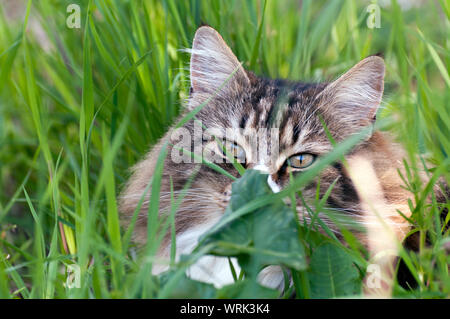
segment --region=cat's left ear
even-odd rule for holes
[[[382,98],[384,87],[385,64],[382,58],[378,56],[371,56],[361,61],[336,80],[328,85],[319,95],[320,107],[326,117],[335,122],[333,125],[338,129],[346,131],[343,135],[354,133],[354,131],[371,124],[375,121],[376,113]]]
[[[193,93],[205,96],[216,94],[220,95],[228,90],[238,90],[249,83],[248,77],[243,67],[231,50],[217,31],[208,26],[202,26],[197,30],[195,34],[191,51],[190,72],[191,86]]]

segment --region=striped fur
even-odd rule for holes
[[[380,57],[374,56],[365,59],[332,83],[302,83],[262,78],[244,69],[218,33],[210,27],[201,27],[196,33],[191,52],[191,92],[186,113],[208,100],[208,104],[195,116],[209,129],[214,129],[217,135],[223,134],[227,128],[236,132],[235,138],[248,154],[258,154],[258,150],[252,149],[250,130],[266,128],[267,132],[264,138],[268,148],[274,147],[269,135],[270,127],[279,129],[278,156],[256,156],[257,160],[249,161],[247,167],[269,172],[268,182],[273,191],[278,191],[287,185],[290,171],[294,175],[301,174],[302,170],[292,170],[286,163],[287,158],[295,154],[307,152],[321,157],[333,149],[319,118],[324,120],[334,138],[339,142],[364,127],[373,124],[383,94],[384,63]],[[185,184],[193,173],[197,172],[191,186],[176,215],[177,255],[188,253],[194,247],[198,237],[222,215],[230,198],[231,179],[204,165],[192,163],[174,163],[169,156],[165,159],[160,198],[161,215],[165,215],[170,205],[170,179],[173,183],[175,195],[179,195]],[[398,239],[402,239],[409,226],[395,213],[398,208],[407,216],[411,214],[406,204],[411,195],[401,187],[402,183],[396,169],[402,169],[401,160],[405,155],[400,146],[384,133],[375,132],[372,136],[355,148],[347,157],[363,156],[369,163],[378,187],[378,194],[391,213],[384,217],[387,224],[392,225]],[[302,191],[306,199],[314,199],[319,179],[322,196],[333,182],[337,181],[328,200],[328,210],[363,227],[372,224],[365,214],[368,203],[361,204],[360,193],[353,182],[359,176],[351,175],[341,163],[336,163],[326,169]],[[128,224],[139,201],[151,178],[161,146],[171,138],[172,128],[140,163],[134,167],[132,175],[120,198],[120,204],[124,225]],[[192,277],[221,286],[232,281],[226,260],[215,257],[207,257],[189,272]],[[138,216],[133,239],[140,244],[145,243],[147,234],[147,212],[149,200],[148,194]],[[268,286],[281,288],[283,277],[277,267],[266,269],[261,276],[261,282]],[[160,251],[160,257],[168,257],[170,249],[170,237],[166,236]],[[322,211],[319,215],[338,236],[340,231]],[[221,167],[237,178],[238,173],[230,163],[218,163]],[[310,221],[300,200],[297,204],[299,217]],[[193,133],[195,123],[191,121],[183,125],[186,130]],[[362,234],[358,233],[364,243],[368,241]],[[157,271],[167,269],[162,265]],[[169,143],[169,155],[173,150]],[[222,278],[213,278],[218,275]]]

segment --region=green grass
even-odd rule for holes
[[[361,1],[302,1],[247,1],[157,0],[141,1],[25,1],[14,17],[7,6],[0,6],[0,298],[91,298],[211,297],[277,297],[276,292],[256,286],[251,266],[247,265],[245,279],[219,291],[183,277],[184,268],[206,252],[225,254],[233,247],[220,241],[220,225],[204,240],[210,244],[198,247],[197,251],[172,267],[171,273],[161,278],[149,276],[160,239],[158,228],[172,229],[173,219],[158,221],[157,216],[161,166],[152,181],[150,210],[149,245],[136,256],[129,239],[133,228],[120,228],[116,198],[128,177],[128,170],[176,121],[189,90],[188,71],[189,56],[180,49],[189,48],[196,29],[201,23],[207,23],[219,31],[245,67],[260,75],[308,81],[331,80],[368,55],[382,52],[387,66],[383,108],[378,119],[390,119],[383,129],[392,131],[407,150],[408,175],[403,177],[416,202],[411,219],[420,235],[420,253],[401,251],[402,256],[418,283],[418,289],[405,290],[395,283],[394,296],[424,298],[450,296],[449,259],[443,248],[450,240],[438,218],[439,210],[432,188],[418,181],[418,172],[423,166],[417,155],[425,156],[436,168],[429,173],[436,177],[441,174],[450,182],[450,77],[449,7],[446,1],[428,1],[422,7],[403,11],[395,1],[388,8],[381,8],[381,28],[369,29],[366,24],[367,12]],[[327,297],[352,295],[359,291],[342,283],[361,279],[367,259],[350,233],[346,234],[347,248],[331,237],[327,238],[293,220],[305,257],[312,258],[309,265],[294,262],[290,259],[276,259],[291,270],[297,297]],[[357,141],[356,137],[340,145],[318,166],[293,182],[293,186],[278,194],[263,194],[247,203],[231,210],[221,225],[247,218],[256,210],[279,205],[282,197],[290,197],[322,167],[339,158]],[[71,29],[66,26],[66,6],[77,2],[81,8],[81,29]],[[81,271],[81,289],[65,286],[67,265],[77,264]],[[349,272],[351,277],[341,279],[336,268],[324,277],[323,260],[336,260],[328,266],[352,267],[362,273]],[[334,292],[317,290],[330,282],[330,276],[339,284]],[[177,121],[193,120],[195,112]],[[37,22],[42,26],[42,33],[34,32]],[[432,245],[425,245],[425,234],[429,235]],[[235,255],[249,247],[233,248]],[[424,200],[427,196],[433,199],[431,205]],[[180,199],[173,197],[174,207]]]

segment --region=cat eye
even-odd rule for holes
[[[234,157],[239,163],[245,163],[246,161],[246,154],[244,149],[236,143],[228,141],[223,142],[223,147],[225,148],[226,152],[222,151],[223,155],[227,158],[227,154]],[[219,145],[219,148],[221,148],[221,145]]]
[[[287,161],[288,165],[293,168],[297,168],[301,169],[309,167],[314,161],[315,160],[315,156],[311,154],[307,153],[302,153],[290,157]]]

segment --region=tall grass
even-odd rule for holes
[[[359,1],[203,1],[199,0],[97,1],[29,1],[17,6],[1,5],[0,10],[0,298],[106,298],[165,297],[173,295],[174,283],[182,277],[184,267],[201,255],[202,251],[173,268],[177,276],[166,279],[149,276],[158,242],[157,229],[149,227],[149,236],[153,238],[143,255],[136,256],[129,239],[132,229],[120,228],[116,198],[128,175],[128,170],[176,121],[189,90],[187,65],[190,57],[181,50],[190,46],[196,28],[204,22],[218,30],[244,65],[259,75],[309,81],[331,80],[368,55],[382,52],[385,58],[387,69],[384,102],[379,118],[394,119],[386,129],[392,131],[407,150],[408,173],[405,183],[418,204],[411,205],[412,219],[421,238],[419,253],[401,252],[403,258],[418,283],[418,289],[405,290],[396,283],[394,295],[406,297],[448,297],[450,293],[449,259],[443,248],[449,241],[448,233],[442,233],[438,206],[431,189],[418,180],[418,171],[424,168],[417,155],[425,157],[450,181],[448,156],[450,152],[449,6],[445,1],[427,2],[421,7],[403,11],[395,1],[381,11],[381,28],[369,29],[366,24],[366,3]],[[293,193],[293,188],[279,195],[268,195],[239,209],[241,215]],[[305,271],[294,272],[294,286],[298,297],[311,297]],[[81,9],[81,28],[68,29],[66,7],[77,2]],[[81,272],[80,288],[71,288],[66,282],[69,265],[77,265]],[[351,145],[351,141],[338,149],[327,161],[341,157]],[[153,178],[152,199],[158,198],[159,174]],[[358,245],[349,238],[349,253],[359,255]],[[153,199],[149,214],[155,218],[159,203]],[[233,297],[236,291],[224,290],[218,296]],[[424,198],[431,195],[433,203],[427,204]],[[432,245],[424,244],[427,233]],[[296,185],[302,185],[308,177],[303,177]],[[194,284],[185,278],[186,288]],[[274,296],[262,290],[260,296]],[[170,221],[164,226],[170,229]]]

